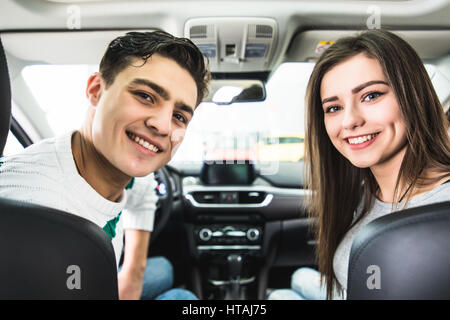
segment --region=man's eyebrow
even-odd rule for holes
[[[170,94],[163,88],[157,84],[149,80],[141,78],[136,78],[129,84],[132,85],[143,85],[148,87],[152,89],[153,90],[165,100],[170,100]]]
[[[191,116],[192,117],[194,113],[194,109],[191,107],[183,103],[176,103],[175,107],[190,114]]]
[[[143,85],[148,87],[152,89],[165,100],[170,100],[170,96],[169,92],[165,89],[157,84],[149,80],[141,78],[137,78],[132,81],[130,85]],[[179,101],[175,103],[175,107],[179,109],[189,113],[192,116],[194,112],[194,109],[183,102]]]
[[[355,94],[367,87],[376,84],[384,84],[388,86],[389,86],[387,82],[380,80],[372,80],[374,81],[369,81],[362,84],[358,86],[351,90],[352,93]],[[326,104],[325,103],[334,101],[338,100],[338,97],[336,96],[331,96],[333,97],[326,98],[322,100],[322,104]]]
[[[352,92],[353,94],[357,93],[363,89],[369,86],[376,84],[384,84],[388,86],[388,83],[384,81],[380,80],[372,80],[374,81],[369,81],[360,85],[353,89],[352,88]]]

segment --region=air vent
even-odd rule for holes
[[[220,193],[218,192],[196,192],[192,194],[194,195],[193,196],[196,201],[201,204],[214,203],[219,203],[220,199],[219,197]]]
[[[192,196],[197,203],[202,204],[217,204],[215,205],[223,204],[227,205],[232,204],[237,205],[241,204],[246,205],[252,204],[253,205],[261,204],[265,200],[267,195],[265,192],[255,191],[201,191],[197,192],[193,192]]]
[[[257,25],[256,30],[256,38],[272,38],[272,34],[273,30],[271,26],[265,25]]]
[[[194,26],[190,28],[190,37],[191,39],[196,38],[207,38],[207,26],[205,25],[197,25],[199,26]]]
[[[239,203],[242,204],[259,204],[263,202],[266,197],[266,193],[264,192],[251,191],[249,192],[239,192]]]
[[[273,34],[273,30],[272,26],[266,25],[250,25],[249,28],[249,35],[250,37],[259,38],[272,38]]]

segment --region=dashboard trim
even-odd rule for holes
[[[262,246],[258,245],[201,245],[197,246],[197,249],[201,251],[206,250],[260,250]]]
[[[261,203],[251,204],[246,203],[244,204],[239,204],[233,203],[233,204],[211,203],[200,203],[195,200],[193,196],[189,193],[184,195],[185,199],[186,199],[190,202],[192,206],[199,208],[259,208],[268,206],[272,201],[273,199],[273,195],[271,194],[267,194],[265,198]]]

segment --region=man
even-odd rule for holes
[[[118,275],[119,295],[120,299],[137,299],[142,296],[144,277],[153,266],[147,263],[148,242],[153,225],[156,196],[154,192],[154,179],[149,175],[168,163],[179,145],[196,108],[205,95],[209,74],[203,55],[190,40],[174,37],[164,32],[158,31],[144,33],[132,32],[113,40],[108,47],[100,65],[99,71],[88,78],[86,93],[90,106],[81,129],[66,135],[42,141],[26,149],[20,154],[2,159],[0,169],[0,196],[56,208],[87,218],[103,228],[111,239],[118,263],[122,251],[123,241],[123,227],[125,230],[125,249],[124,262]],[[154,261],[154,268],[163,271],[170,267],[162,259]],[[173,295],[166,294],[166,298],[190,298],[179,293]]]

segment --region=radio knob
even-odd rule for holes
[[[249,228],[247,232],[247,239],[251,241],[255,241],[259,239],[260,235],[260,231],[258,229],[254,228]]]
[[[211,230],[207,228],[204,228],[200,230],[198,234],[200,239],[203,241],[208,241],[210,240],[212,236],[212,232]]]

